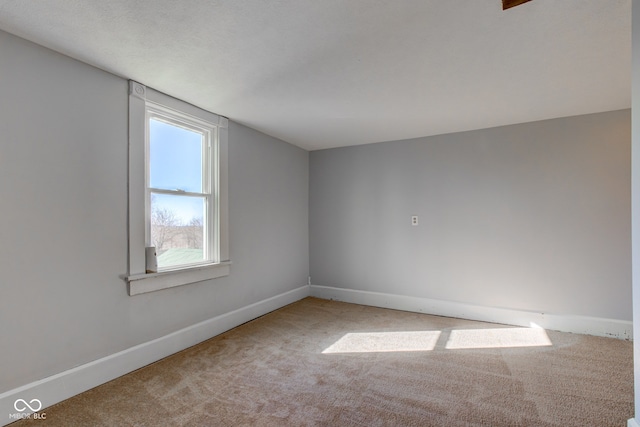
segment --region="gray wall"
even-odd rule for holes
[[[310,240],[312,284],[558,314],[568,314],[631,320],[630,187],[630,110],[617,111],[402,141],[310,152]],[[410,226],[410,215],[419,215],[419,227]]]
[[[640,251],[640,0],[633,0],[632,7],[632,245],[633,261],[632,265],[633,289],[633,322],[634,344],[634,369],[635,411],[634,424],[629,423],[629,427],[640,426],[640,261],[639,257]]]
[[[111,354],[227,312],[304,285],[308,275],[308,152],[231,122],[229,134],[229,171],[231,275],[221,279],[130,297],[121,277],[127,273],[127,81],[0,31],[0,287],[0,393]]]

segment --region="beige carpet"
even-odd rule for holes
[[[11,425],[74,426],[448,426],[624,426],[633,415],[633,386],[632,343],[620,340],[513,327],[354,305],[311,298],[304,299],[189,349],[44,410],[47,420],[21,421]]]

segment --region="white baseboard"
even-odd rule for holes
[[[28,403],[37,398],[43,407],[37,413],[46,414],[47,407],[102,384],[227,331],[237,326],[310,295],[310,286],[306,285],[207,320],[159,338],[46,378],[0,394],[0,425],[1,427],[33,412],[28,410],[19,413],[14,406],[17,399],[22,399]],[[18,409],[24,408],[24,404],[20,402]],[[37,401],[30,406],[37,408]]]
[[[635,420],[637,419],[633,418],[627,421],[627,427],[640,427],[640,424]]]
[[[311,290],[311,296],[365,305],[451,317],[512,325],[530,327],[532,323],[546,329],[560,331],[623,339],[632,340],[632,322],[613,319],[568,315],[542,313],[474,305],[462,303],[424,298],[381,293],[312,285]]]

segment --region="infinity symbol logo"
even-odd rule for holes
[[[28,403],[23,399],[17,399],[14,403],[14,407],[16,411],[22,412],[27,410],[27,408],[32,411],[35,412],[39,411],[42,407],[42,402],[38,399],[33,399]],[[30,404],[34,404],[33,408]],[[19,408],[19,403],[23,404],[22,405],[21,404]],[[35,407],[37,404],[37,408]]]

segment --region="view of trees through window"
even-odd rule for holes
[[[194,216],[187,220],[175,210],[169,207],[157,204],[152,201],[151,220],[151,244],[156,247],[159,268],[176,265],[203,261],[203,238],[204,230],[202,218]]]

